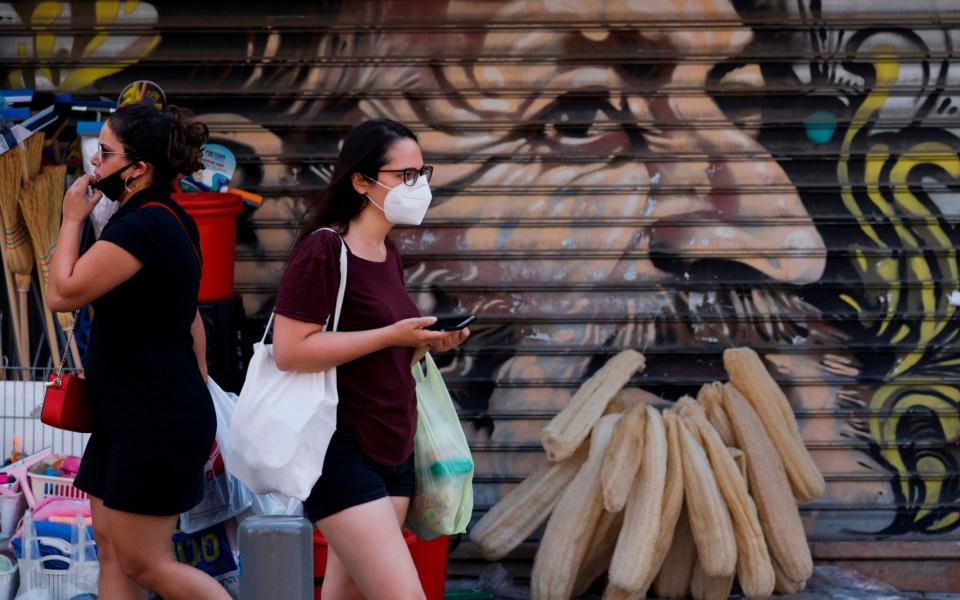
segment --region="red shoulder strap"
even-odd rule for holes
[[[141,206],[141,209],[152,206],[156,206],[161,207],[168,211],[177,221],[187,236],[198,262],[202,266],[203,262],[199,252],[182,221],[175,211],[165,204],[158,202],[148,202]]]

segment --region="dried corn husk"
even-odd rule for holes
[[[531,592],[534,600],[569,600],[579,568],[583,561],[592,530],[596,525],[603,510],[600,483],[600,473],[604,454],[612,436],[614,428],[621,415],[606,415],[599,420],[591,435],[588,458],[572,481],[564,491],[546,526],[534,563],[531,578]]]
[[[675,529],[674,537],[660,571],[654,581],[654,589],[657,597],[669,600],[686,598],[689,594],[693,569],[697,559],[697,551],[685,505],[686,499]]]
[[[774,587],[774,574],[767,547],[754,503],[748,492],[746,483],[734,459],[728,451],[719,435],[703,416],[694,415],[685,421],[698,434],[702,445],[706,451],[731,518],[737,549],[737,561],[736,572],[745,596],[752,600],[764,600],[772,594]],[[726,580],[721,577],[712,579],[704,584],[708,590],[718,590]]]
[[[667,556],[671,546],[683,506],[683,490],[682,451],[679,438],[678,417],[674,414],[664,413],[663,418],[667,440],[668,456],[665,486],[663,497],[661,517],[653,552],[654,563],[648,578],[640,588],[645,590],[650,587],[653,580],[660,571]]]
[[[668,458],[667,439],[662,417],[656,409],[646,406],[645,437],[642,466],[625,509],[624,523],[619,536],[609,570],[609,582],[624,591],[646,593],[646,589],[641,588],[651,580],[656,560],[654,553],[660,522]]]
[[[681,418],[679,425],[681,442],[684,479],[684,497],[701,566],[706,574],[716,577],[724,577],[734,573],[736,565],[736,543],[732,524],[727,507],[723,499],[713,470],[706,454],[697,439],[685,424],[685,419]]]
[[[590,543],[587,548],[584,561],[579,570],[572,594],[575,599],[587,591],[591,584],[597,579],[608,569],[623,521],[624,511],[614,513],[603,511],[596,527],[591,535]]]
[[[541,439],[549,459],[554,462],[563,460],[573,453],[587,437],[596,422],[603,414],[608,404],[630,379],[633,374],[644,367],[644,357],[635,351],[627,350],[613,357],[581,386],[567,406],[558,413],[543,429]]]
[[[604,458],[601,475],[605,511],[617,513],[623,510],[629,493],[633,488],[633,482],[640,468],[645,436],[646,405],[638,405],[625,415],[618,424]]]
[[[471,530],[470,537],[478,545],[484,557],[490,561],[500,560],[526,539],[549,517],[567,486],[574,478],[587,457],[589,444],[585,444],[564,462],[547,464],[532,474],[523,482],[514,488],[486,513]]]
[[[718,432],[726,446],[735,446],[735,440],[729,423],[721,406],[723,384],[719,382],[713,382],[702,386],[697,397],[698,402],[704,409],[708,420]]]
[[[723,351],[724,364],[732,383],[750,403],[771,440],[780,458],[794,494],[798,501],[803,503],[823,494],[825,487],[824,478],[804,445],[793,411],[785,395],[766,369],[758,355],[750,348],[733,348]]]
[[[694,566],[691,581],[690,592],[693,600],[725,600],[729,597],[732,587],[734,579],[734,575],[730,575],[721,577],[712,577],[706,574],[698,561]]]
[[[790,581],[804,581],[812,575],[813,564],[800,516],[788,480],[778,456],[757,415],[749,404],[732,385],[724,385],[723,406],[733,429],[739,449],[747,455],[747,469],[749,484],[772,559],[778,562]]]

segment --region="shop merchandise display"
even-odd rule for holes
[[[705,384],[695,399],[689,396],[672,403],[633,403],[619,391],[644,364],[643,357],[630,350],[617,355],[582,385],[570,402],[544,429],[542,439],[549,461],[500,500],[473,528],[470,535],[488,560],[501,560],[546,522],[534,562],[530,592],[535,600],[565,600],[582,594],[606,572],[604,599],[641,599],[651,590],[660,598],[726,599],[735,582],[748,600],[803,590],[814,569],[798,506],[823,493],[823,477],[805,449],[790,403],[753,349],[731,347],[723,355],[730,382]]]

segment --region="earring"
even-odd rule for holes
[[[132,193],[136,190],[130,187],[130,182],[132,178],[129,177],[124,180],[124,187],[127,192]]]

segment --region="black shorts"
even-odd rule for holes
[[[395,466],[386,465],[373,461],[359,446],[354,436],[349,430],[338,428],[333,435],[324,460],[323,473],[314,486],[304,505],[305,516],[313,523],[348,508],[386,497],[412,497],[414,493],[414,461],[413,454],[402,464]]]

